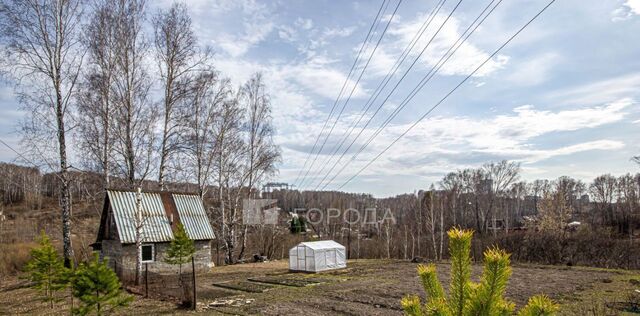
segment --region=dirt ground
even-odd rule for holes
[[[417,293],[424,297],[415,270],[416,264],[404,261],[370,260],[349,261],[346,269],[315,274],[289,273],[286,261],[246,264],[214,268],[212,273],[198,276],[198,312],[178,309],[173,303],[139,298],[120,314],[174,314],[191,313],[216,315],[221,314],[245,315],[258,314],[269,315],[300,314],[325,315],[401,315],[399,300],[406,294]],[[575,267],[564,267],[515,264],[506,295],[520,307],[525,304],[528,297],[541,293],[547,294],[562,305],[562,315],[625,315],[621,307],[629,300],[628,296],[640,287],[640,274],[636,271],[611,270]],[[57,303],[55,310],[48,310],[31,289],[10,287],[11,282],[3,282],[0,286],[0,314],[59,314],[68,309],[65,303]],[[447,263],[438,264],[439,278],[446,285],[449,280]],[[481,266],[474,266],[473,276],[476,281],[481,272]]]

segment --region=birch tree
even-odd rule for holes
[[[114,80],[115,111],[114,132],[115,141],[114,152],[116,165],[119,174],[125,178],[126,183],[131,190],[140,186],[143,180],[147,178],[152,170],[154,144],[155,140],[153,129],[157,116],[157,112],[151,105],[148,99],[148,94],[151,84],[145,68],[144,59],[149,46],[142,31],[145,18],[145,2],[141,0],[117,1],[114,9],[116,16],[116,64],[117,74]]]
[[[503,160],[497,163],[492,162],[484,165],[483,168],[490,181],[490,188],[488,198],[487,217],[485,217],[485,227],[486,225],[486,221],[490,216],[493,222],[491,226],[495,226],[496,221],[495,202],[499,199],[496,199],[503,196],[512,183],[516,182],[519,177],[520,167],[519,163]],[[494,238],[497,233],[496,227],[493,227]]]
[[[200,50],[192,26],[192,22],[185,4],[174,3],[168,10],[161,10],[153,17],[155,57],[159,67],[160,77],[164,94],[162,101],[162,130],[159,154],[158,180],[161,191],[165,189],[166,173],[167,164],[173,154],[179,150],[179,135],[180,119],[177,108],[181,101],[188,95],[192,81],[197,74],[197,70],[209,58],[209,50]]]
[[[135,216],[133,219],[135,234],[136,257],[135,276],[135,285],[139,285],[141,281],[142,275],[142,243],[145,237],[143,231],[145,221],[145,217],[143,216],[142,201],[142,192],[139,186],[136,191],[135,198],[136,198],[135,205]]]
[[[219,78],[219,74],[213,71],[206,71],[198,75],[194,80],[192,91],[187,99],[183,110],[190,115],[184,115],[182,137],[184,141],[188,169],[198,186],[198,192],[201,198],[205,195],[215,172],[215,164],[218,150],[222,148],[218,147],[218,136],[224,137],[226,132],[226,126],[219,126],[218,135],[216,135],[216,121],[230,118],[221,114],[229,115],[229,112],[221,113],[225,104],[230,102],[231,90],[229,80]],[[229,123],[225,121],[220,123],[224,125]]]
[[[60,184],[59,201],[61,211],[65,266],[70,266],[73,255],[71,236],[71,204],[70,183],[67,141],[71,123],[71,115],[70,102],[75,92],[83,57],[81,52],[79,30],[83,9],[81,1],[71,0],[7,0],[0,3],[0,31],[3,49],[6,54],[7,65],[16,80],[19,100],[27,113],[27,117],[22,127],[24,147],[32,157],[44,162],[50,169],[56,172]],[[56,153],[54,158],[50,153]]]
[[[221,221],[220,228],[222,237],[226,250],[225,259],[227,263],[234,263],[234,258],[233,254],[237,241],[237,226],[239,222],[238,204],[232,197],[234,183],[237,188],[242,182],[238,177],[241,172],[240,168],[244,146],[241,131],[242,126],[243,110],[239,105],[235,97],[223,103],[218,118],[214,124],[215,142],[216,146],[215,151],[214,171],[217,177],[218,197],[220,204],[219,208]]]
[[[274,144],[273,139],[275,131],[272,125],[271,118],[271,107],[269,95],[265,91],[265,85],[261,73],[257,73],[240,89],[240,102],[245,107],[247,115],[246,128],[246,163],[245,167],[247,179],[248,197],[253,198],[253,187],[265,177],[276,173],[276,164],[280,158],[280,152],[279,147]],[[242,236],[241,249],[239,255],[239,260],[242,256],[246,246],[246,239],[247,227],[245,226]]]
[[[113,1],[97,2],[88,24],[85,28],[84,39],[84,45],[87,49],[88,59],[84,82],[81,86],[81,91],[77,99],[79,117],[83,118],[79,122],[78,144],[87,168],[101,173],[104,187],[108,187],[110,183],[111,168],[114,142],[113,129],[113,122],[115,114],[113,100],[113,85],[116,74],[117,60],[116,44],[117,18]]]

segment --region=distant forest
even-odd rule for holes
[[[286,258],[288,248],[303,240],[334,239],[346,245],[349,258],[389,258],[423,260],[447,259],[447,240],[445,232],[453,226],[474,229],[479,239],[474,245],[474,258],[481,258],[482,250],[496,243],[512,252],[514,261],[627,268],[640,268],[640,173],[619,176],[601,175],[588,184],[566,176],[553,180],[520,181],[520,166],[513,162],[503,161],[486,164],[479,168],[460,170],[445,175],[441,181],[419,191],[387,198],[375,198],[371,195],[340,192],[283,190],[251,193],[256,197],[276,199],[281,211],[279,225],[242,225],[241,220],[234,224],[245,241],[230,249],[226,240],[219,238],[214,244],[214,259],[220,264],[250,260],[256,254],[272,258]],[[58,218],[57,204],[58,182],[53,174],[41,174],[37,169],[0,163],[0,191],[7,222],[28,223],[2,232],[2,242],[28,242],[43,228],[59,236],[59,220],[51,221],[51,217]],[[71,189],[74,206],[74,222],[83,245],[93,243],[104,193],[100,173],[73,172]],[[219,189],[214,186],[207,186],[203,198],[216,234],[222,237],[223,225]],[[349,210],[377,209],[378,219],[349,223],[344,216],[332,217],[326,215],[328,209]],[[293,214],[304,216],[313,208],[325,213],[322,221],[313,221],[315,215],[309,214],[311,221],[303,221],[304,229],[292,230]],[[197,192],[200,188],[194,183],[166,183],[172,190]],[[156,180],[142,183],[146,189],[158,189]],[[389,210],[394,219],[383,218],[384,210]]]

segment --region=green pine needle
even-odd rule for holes
[[[484,253],[484,268],[480,283],[474,283],[470,281],[471,271],[471,262],[470,253],[473,231],[454,228],[448,231],[449,240],[449,250],[451,258],[451,288],[449,297],[447,298],[437,276],[435,264],[418,265],[417,270],[421,283],[427,295],[427,303],[422,307],[419,297],[415,295],[406,296],[400,302],[406,315],[453,316],[506,316],[514,314],[515,304],[504,299],[507,284],[512,272],[510,265],[510,254],[503,250],[496,247],[489,248]],[[528,305],[519,312],[517,316],[546,316],[555,315],[560,308],[545,295],[531,297]]]

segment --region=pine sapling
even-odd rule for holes
[[[509,278],[511,276],[510,255],[497,247],[491,248],[484,252],[484,268],[480,283],[471,282],[471,262],[470,251],[473,232],[469,230],[464,230],[453,228],[448,232],[451,261],[451,280],[449,297],[447,298],[437,276],[435,265],[418,265],[417,270],[427,298],[426,304],[422,305],[418,296],[410,295],[403,298],[401,304],[406,314],[418,316],[426,315],[433,316],[437,315],[450,316],[491,316],[512,315],[515,309],[515,304],[504,299],[504,295]],[[546,296],[540,295],[531,298],[528,303],[517,315],[522,316],[543,316],[554,315],[558,310],[558,306]]]
[[[85,315],[94,312],[98,315],[109,313],[115,309],[128,305],[133,300],[132,296],[125,294],[121,287],[121,284],[115,272],[108,267],[105,261],[100,260],[96,253],[91,261],[79,265],[76,270],[71,281],[73,296],[77,298],[80,302],[80,306],[73,309],[73,313],[79,315]]]
[[[174,234],[174,238],[171,242],[168,249],[165,261],[170,264],[178,265],[179,269],[179,279],[180,287],[184,290],[184,286],[182,278],[182,265],[190,261],[195,252],[195,246],[194,241],[189,238],[182,224],[178,223],[176,232]]]
[[[31,250],[31,259],[26,265],[25,270],[28,274],[27,278],[34,283],[32,287],[40,291],[44,296],[44,300],[48,302],[53,309],[53,304],[55,300],[55,293],[67,287],[68,283],[68,270],[64,265],[64,260],[57,252],[51,243],[49,238],[43,230],[39,239],[39,246]]]

